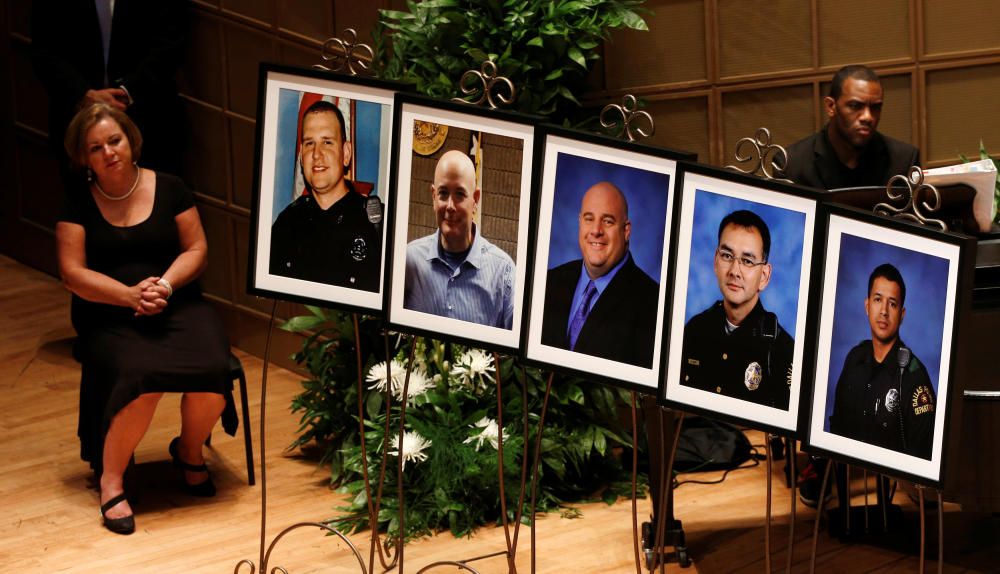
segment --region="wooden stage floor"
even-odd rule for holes
[[[262,485],[247,486],[242,438],[216,433],[207,457],[220,493],[213,499],[194,499],[181,493],[166,451],[179,423],[178,397],[164,397],[149,432],[137,449],[134,484],[137,533],[125,538],[101,528],[96,491],[87,465],[79,460],[76,433],[79,370],[69,351],[74,334],[68,319],[69,296],[57,280],[0,256],[0,461],[0,489],[3,499],[0,527],[0,571],[24,573],[79,572],[233,572],[240,559],[260,562]],[[733,473],[720,485],[685,484],[676,491],[677,517],[684,521],[692,567],[684,570],[670,563],[665,572],[759,572],[764,570],[765,464]],[[328,489],[328,472],[303,453],[286,451],[299,421],[288,407],[299,386],[297,374],[273,366],[269,371],[267,405],[267,542],[293,523],[331,518],[344,497]],[[547,573],[634,573],[630,502],[621,501],[611,506],[598,503],[580,505],[582,518],[541,517],[537,527],[537,571]],[[998,571],[1000,559],[1000,517],[968,516],[953,505],[946,505],[946,572]],[[283,566],[290,574],[361,571],[341,543],[315,529],[299,529],[283,539],[273,553],[268,567]],[[825,523],[819,537],[818,572],[916,572],[916,556],[865,544],[844,544],[826,535]],[[458,560],[504,549],[502,529],[483,528],[470,538],[456,539],[447,533],[410,543],[405,550],[405,572],[415,572],[436,560]],[[783,486],[780,462],[774,466],[773,571],[785,570],[790,492]],[[807,572],[815,511],[798,505],[792,571]],[[255,451],[259,448],[260,382],[263,361],[236,350],[247,370]],[[530,532],[521,529],[516,569],[530,573]],[[471,564],[482,574],[508,571],[504,558],[492,558]],[[350,537],[367,559],[370,541],[364,533]],[[911,519],[916,509],[903,492],[896,496]],[[649,514],[649,500],[639,500],[640,521]],[[721,473],[704,473],[690,477],[712,481]],[[751,442],[762,443],[761,433],[750,432]],[[432,572],[456,572],[452,566]]]

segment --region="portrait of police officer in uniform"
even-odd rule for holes
[[[380,281],[382,203],[376,196],[366,197],[356,191],[352,182],[347,177],[353,156],[353,145],[347,138],[343,114],[336,104],[321,99],[308,107],[302,117],[298,156],[306,191],[280,212],[271,229],[270,274],[332,285],[378,292]]]
[[[742,209],[727,214],[719,224],[717,246],[714,253],[714,271],[722,298],[687,322],[684,329],[680,379],[681,385],[695,388],[784,410],[789,408],[794,341],[773,313],[766,310],[759,296],[770,283],[773,270],[768,258],[771,246],[770,230],[762,218],[752,211]]]
[[[906,284],[899,270],[891,264],[885,263],[876,267],[870,275],[864,306],[870,328],[871,338],[862,341],[848,352],[836,387],[834,406],[829,421],[829,432],[877,446],[930,460],[935,422],[936,396],[926,368],[900,338],[899,331],[905,317]]]

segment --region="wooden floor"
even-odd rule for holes
[[[76,433],[78,368],[69,351],[74,334],[68,320],[68,297],[57,281],[0,256],[0,494],[0,571],[24,573],[77,572],[234,572],[240,559],[260,564],[262,487],[258,465],[258,485],[247,486],[242,440],[216,432],[208,460],[220,492],[214,499],[193,499],[180,492],[166,452],[169,439],[177,433],[179,400],[175,397],[164,398],[150,430],[136,452],[132,505],[136,512],[137,532],[128,538],[110,533],[101,526],[96,492],[87,465],[79,460]],[[764,568],[765,466],[734,472],[720,485],[685,484],[677,490],[677,517],[683,520],[693,565],[687,572],[761,572]],[[267,542],[296,522],[329,519],[343,498],[327,488],[327,472],[299,452],[286,452],[298,422],[287,406],[298,388],[298,375],[273,367],[269,371],[267,405]],[[537,571],[548,573],[636,573],[631,536],[631,505],[625,500],[610,507],[600,503],[582,505],[583,518],[571,520],[551,515],[539,520],[537,532]],[[997,517],[968,517],[949,504],[946,508],[947,572],[996,571],[1000,561]],[[313,572],[361,572],[356,562],[334,538],[322,536],[317,528],[294,529],[277,544],[267,567],[283,566],[290,574]],[[872,546],[840,544],[824,532],[820,534],[817,567],[820,572],[890,572],[918,570],[915,556]],[[406,545],[405,572],[416,572],[433,561],[462,559],[504,549],[502,530],[489,527],[464,540],[445,534]],[[788,531],[789,490],[781,485],[780,466],[776,466],[772,569],[784,570]],[[814,511],[800,506],[796,523],[793,572],[808,571]],[[255,446],[259,450],[261,360],[237,351],[247,369]],[[516,563],[519,572],[531,572],[529,529],[521,532]],[[471,564],[482,574],[508,571],[504,558],[491,558]],[[366,534],[350,537],[367,559],[370,545]],[[648,515],[649,501],[639,501],[640,517]],[[915,511],[905,496],[899,496],[910,515]],[[682,572],[676,564],[667,565],[665,572]],[[718,474],[689,475],[710,481]],[[751,432],[751,441],[761,443],[761,435]],[[432,571],[455,572],[454,566]]]

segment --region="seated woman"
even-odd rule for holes
[[[100,102],[83,109],[71,121],[64,144],[73,163],[87,174],[87,180],[69,191],[65,213],[56,226],[59,267],[65,287],[72,292],[72,322],[78,334],[77,354],[82,364],[79,425],[82,458],[90,463],[99,477],[101,510],[105,527],[123,535],[134,531],[134,516],[124,494],[123,474],[135,448],[146,431],[163,392],[181,392],[181,430],[168,449],[175,465],[182,469],[185,489],[192,495],[211,496],[216,492],[204,462],[202,447],[221,413],[227,433],[235,433],[236,423],[228,365],[229,345],[223,326],[211,306],[201,298],[196,281],[208,262],[206,238],[191,193],[178,178],[138,167],[142,140],[134,123],[122,112]]]

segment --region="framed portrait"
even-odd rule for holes
[[[701,165],[685,163],[678,168],[678,213],[674,245],[675,261],[666,372],[661,389],[663,400],[682,409],[727,419],[751,427],[788,436],[795,436],[807,348],[805,337],[816,215],[816,190]]]
[[[817,304],[815,376],[805,442],[810,449],[885,473],[930,485],[940,484],[946,419],[956,374],[957,321],[968,289],[963,285],[974,256],[974,239],[877,216],[850,208],[828,205],[821,210],[826,230],[819,250],[826,254],[817,265]]]
[[[537,221],[525,338],[525,361],[547,368],[555,368],[655,395],[659,383],[670,252],[669,247],[678,160],[695,160],[695,155],[629,143],[610,138],[547,126],[539,130]]]
[[[386,306],[391,327],[506,352],[519,351],[527,265],[534,137],[537,118],[405,94],[397,94],[393,135],[395,164],[391,184],[396,202],[388,214],[392,234],[387,272]]]
[[[395,84],[311,70],[262,63],[260,68],[256,158],[251,223],[248,291],[253,294],[344,308],[374,315],[383,314],[384,210],[390,200],[389,173]]]

